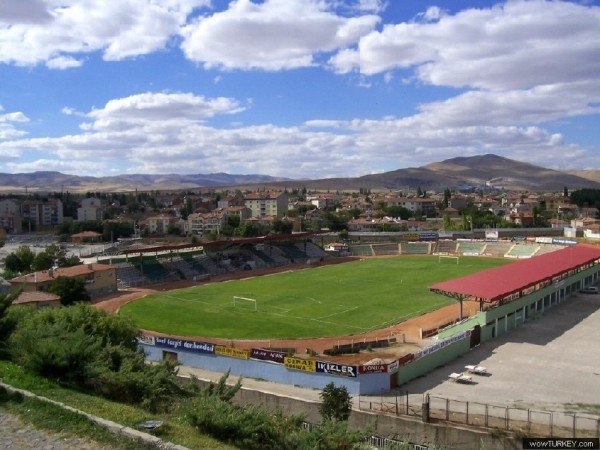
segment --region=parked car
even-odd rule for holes
[[[580,293],[587,294],[598,294],[599,292],[598,288],[594,286],[588,286],[590,287],[586,287],[580,290]]]

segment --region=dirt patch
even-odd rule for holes
[[[297,354],[318,354],[319,358],[347,364],[363,364],[373,359],[393,360],[413,352],[429,342],[420,338],[422,329],[431,329],[450,323],[459,317],[459,305],[456,303],[386,328],[356,335],[303,339],[242,340],[238,339],[224,339],[202,336],[172,336],[179,338],[200,341],[246,349],[259,347],[276,349],[293,348]],[[251,271],[219,275],[203,281],[181,281],[154,285],[146,288],[133,288],[96,299],[93,305],[110,313],[117,313],[120,307],[127,303],[154,293],[229,280],[235,280],[331,264],[338,264],[358,259],[353,257],[332,259],[310,266],[298,265],[275,268],[256,269]],[[375,348],[358,353],[333,356],[326,356],[322,353],[336,345],[355,344],[395,337],[396,343],[387,347]],[[473,302],[463,302],[463,317],[469,317],[477,313],[479,305]],[[142,330],[149,335],[161,335],[150,330]]]

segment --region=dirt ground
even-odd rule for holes
[[[358,354],[333,356],[327,356],[327,360],[348,364],[360,364],[376,359],[393,360],[410,353],[427,343],[420,338],[420,330],[434,328],[448,323],[458,318],[459,314],[459,304],[455,303],[432,312],[413,318],[401,323],[382,329],[352,336],[341,336],[322,338],[280,340],[239,340],[221,339],[204,336],[177,336],[175,337],[243,348],[265,347],[267,341],[270,348],[296,348],[297,353],[308,353],[309,349],[319,354],[323,360],[323,351],[336,345],[356,343],[395,336],[397,344],[383,348],[375,348],[371,351],[364,351]],[[183,281],[154,285],[144,288],[132,288],[96,299],[93,304],[97,307],[111,313],[117,313],[120,307],[129,302],[154,293],[209,283],[246,278],[305,268],[305,264],[271,269],[257,269],[250,272],[241,272],[216,276],[204,281]],[[468,317],[477,313],[479,305],[473,302],[463,302],[463,317]],[[330,264],[347,262],[356,258],[339,258],[329,261]],[[150,330],[143,330],[145,334],[154,335],[160,335]]]

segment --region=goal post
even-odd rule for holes
[[[233,296],[233,308],[240,307],[241,304],[244,309],[248,309],[249,306],[253,312],[258,310],[257,305],[257,300],[252,298],[237,296]]]
[[[460,260],[459,256],[453,255],[439,255],[438,258],[438,263],[440,263],[441,264],[444,259],[452,260],[456,260],[455,261],[458,266]]]

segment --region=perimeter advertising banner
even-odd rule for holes
[[[403,241],[419,241],[420,235],[419,237],[419,233],[405,233],[400,236],[400,240]]]
[[[463,339],[469,338],[471,333],[469,329],[458,333],[454,335],[430,345],[419,350],[414,353],[416,359],[420,358],[433,353],[439,350],[457,342]]]
[[[383,363],[381,364],[374,364],[362,365],[358,366],[358,370],[360,374],[381,373],[387,373],[388,371],[388,365],[387,363]]]
[[[138,337],[138,342],[142,344],[150,345],[154,346],[155,345],[155,341],[154,336],[140,335],[142,336]]]
[[[223,356],[241,359],[249,359],[250,354],[249,350],[217,345],[214,350],[214,353],[218,355]]]
[[[485,240],[488,241],[498,241],[499,237],[499,233],[498,230],[494,229],[486,229],[485,232]]]
[[[312,360],[307,360],[300,358],[294,357],[290,357],[286,356],[284,359],[284,363],[285,367],[289,369],[302,371],[309,372],[316,372],[316,361]]]
[[[328,362],[316,361],[316,372],[323,373],[340,376],[351,377],[357,377],[357,367],[348,365],[338,364]]]
[[[164,337],[155,337],[155,346],[165,348],[184,351],[188,351],[197,353],[208,354],[214,354],[215,350],[215,345],[211,343],[184,340],[180,339],[176,339]]]
[[[265,349],[251,348],[250,358],[258,360],[269,361],[281,364],[283,364],[284,360],[288,353],[283,352],[275,351]]]

